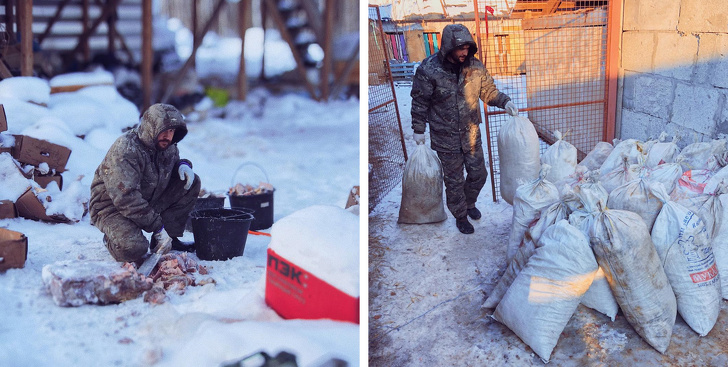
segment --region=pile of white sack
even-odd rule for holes
[[[536,352],[544,362],[548,361],[562,331],[580,303],[606,315],[613,321],[619,309],[638,334],[659,352],[664,353],[669,345],[677,312],[699,336],[706,336],[715,325],[719,314],[721,297],[728,299],[728,279],[721,286],[720,274],[728,274],[728,223],[723,225],[724,217],[728,222],[728,139],[692,143],[680,150],[675,139],[667,142],[665,132],[658,139],[645,142],[631,139],[609,143],[601,142],[577,165],[576,149],[556,132],[557,139],[532,167],[519,168],[520,172],[539,172],[536,178],[510,177],[506,184],[518,181],[518,186],[506,188],[505,192],[513,192],[513,225],[508,244],[508,267],[482,307],[495,309],[492,317],[508,327]],[[499,151],[504,155],[509,143],[499,138]],[[524,144],[538,146],[538,141]],[[525,145],[519,141],[511,145]]]

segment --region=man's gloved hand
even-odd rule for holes
[[[181,180],[186,180],[186,183],[184,187],[185,190],[190,190],[188,189],[192,186],[194,179],[194,174],[191,167],[185,163],[182,163],[179,165],[178,172]]]
[[[512,101],[508,101],[505,106],[504,108],[507,113],[512,116],[517,116],[519,111],[518,109]]]
[[[422,134],[414,133],[413,137],[417,145],[425,144],[425,137],[424,133]]]
[[[156,247],[152,249],[152,253],[158,253],[163,254],[167,253],[171,250],[172,244],[172,238],[168,234],[163,226],[158,232],[154,232],[153,236],[156,242]]]

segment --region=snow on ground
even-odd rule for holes
[[[492,310],[484,310],[480,307],[494,287],[506,266],[505,258],[512,217],[512,207],[503,201],[493,203],[489,180],[481,193],[477,205],[483,214],[482,220],[474,221],[475,234],[463,236],[455,226],[455,220],[448,211],[448,220],[441,223],[420,225],[397,224],[401,193],[401,184],[388,194],[369,216],[369,366],[539,366],[544,364],[536,354],[506,327],[489,317]],[[663,356],[641,339],[620,312],[613,323],[607,317],[580,305],[560,337],[552,355],[550,365],[561,366],[728,366],[728,301],[722,299],[720,316],[713,330],[705,337],[698,337],[678,315],[668,350]],[[402,122],[409,152],[414,148],[411,126],[409,87],[400,85],[396,90]]]
[[[317,366],[332,357],[342,358],[354,366],[359,366],[359,325],[327,320],[283,320],[264,303],[264,273],[270,237],[249,235],[243,255],[226,261],[201,261],[217,283],[188,288],[183,296],[168,292],[168,302],[157,306],[142,302],[141,298],[115,305],[66,308],[56,306],[41,280],[41,270],[44,265],[63,260],[89,260],[114,261],[102,243],[102,232],[90,225],[88,216],[68,211],[70,218],[80,220],[72,224],[53,224],[17,218],[0,220],[0,227],[24,233],[28,238],[28,258],[24,268],[0,271],[0,366],[36,366],[50,364],[61,366],[214,366],[261,351],[274,355],[283,350],[295,353],[301,366]],[[274,95],[262,89],[251,91],[248,102],[233,102],[224,108],[224,116],[188,123],[189,134],[178,144],[181,157],[190,159],[206,190],[222,194],[235,182],[255,184],[268,178],[274,188],[274,220],[279,220],[297,211],[316,205],[344,206],[352,186],[359,184],[359,101],[355,99],[320,103],[294,93]],[[69,147],[72,151],[64,178],[64,191],[54,194],[54,199],[73,207],[88,199],[90,183],[94,172],[110,145],[121,133],[118,123],[132,117],[133,124],[138,121],[139,111],[130,111],[113,102],[117,96],[108,90],[89,94],[83,91],[51,96],[48,108],[27,101],[23,93],[12,94],[0,87],[0,102],[6,105],[9,131],[0,134],[10,142],[9,134],[29,134]],[[102,123],[92,123],[87,109],[92,109]],[[85,139],[76,137],[80,123],[84,125]],[[73,110],[85,119],[75,121]],[[186,231],[185,239],[192,240],[194,235]],[[10,190],[0,184],[0,191]],[[64,101],[56,106],[53,100]]]

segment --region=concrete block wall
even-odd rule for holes
[[[678,145],[682,147],[696,141],[705,141],[716,138],[720,134],[728,134],[728,0],[623,0],[623,20],[621,62],[622,79],[621,108],[618,118],[617,137],[622,139],[633,138],[644,140],[658,137],[662,131],[680,138]]]

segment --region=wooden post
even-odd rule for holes
[[[117,13],[117,5],[115,5],[113,9],[110,11],[110,15],[107,19],[107,37],[108,41],[107,50],[110,55],[115,57],[116,52],[115,35],[116,28],[115,28]]]
[[[264,81],[266,80],[265,71],[265,41],[267,30],[266,32],[267,10],[267,4],[266,0],[261,0],[260,5],[261,11],[263,35],[262,45],[263,49],[261,63],[261,67],[260,80]]]
[[[239,69],[237,84],[237,99],[241,101],[245,101],[247,96],[247,80],[245,64],[245,36],[248,26],[247,17],[251,10],[249,1],[240,1],[238,4],[238,16],[239,32],[241,39],[241,51]]]
[[[24,0],[26,1],[21,1],[18,7],[19,22],[19,31],[21,39],[20,50],[21,48],[21,76],[33,76],[33,44],[32,21],[32,16],[33,0]]]
[[[197,0],[192,0],[192,7],[191,12],[192,10],[191,17],[192,17],[191,22],[192,29],[191,29],[193,37],[193,44],[198,44],[198,37],[201,37],[198,33],[198,17],[197,4]],[[191,67],[194,68],[196,67],[196,58],[193,57]]]
[[[323,101],[329,99],[329,84],[333,61],[332,43],[333,23],[334,6],[335,2],[334,0],[326,0],[324,12],[325,16],[324,27],[324,33],[323,46],[324,55],[322,71],[322,75],[320,78],[320,87]]]
[[[85,33],[89,32],[89,23],[90,19],[89,12],[89,0],[83,0],[82,9],[82,31],[85,35]],[[81,43],[83,58],[85,62],[90,62],[90,46],[87,37],[86,40]]]
[[[144,112],[151,104],[152,67],[153,60],[152,39],[153,34],[152,29],[152,0],[142,0],[142,60],[141,64],[142,86],[143,91],[142,112]]]

